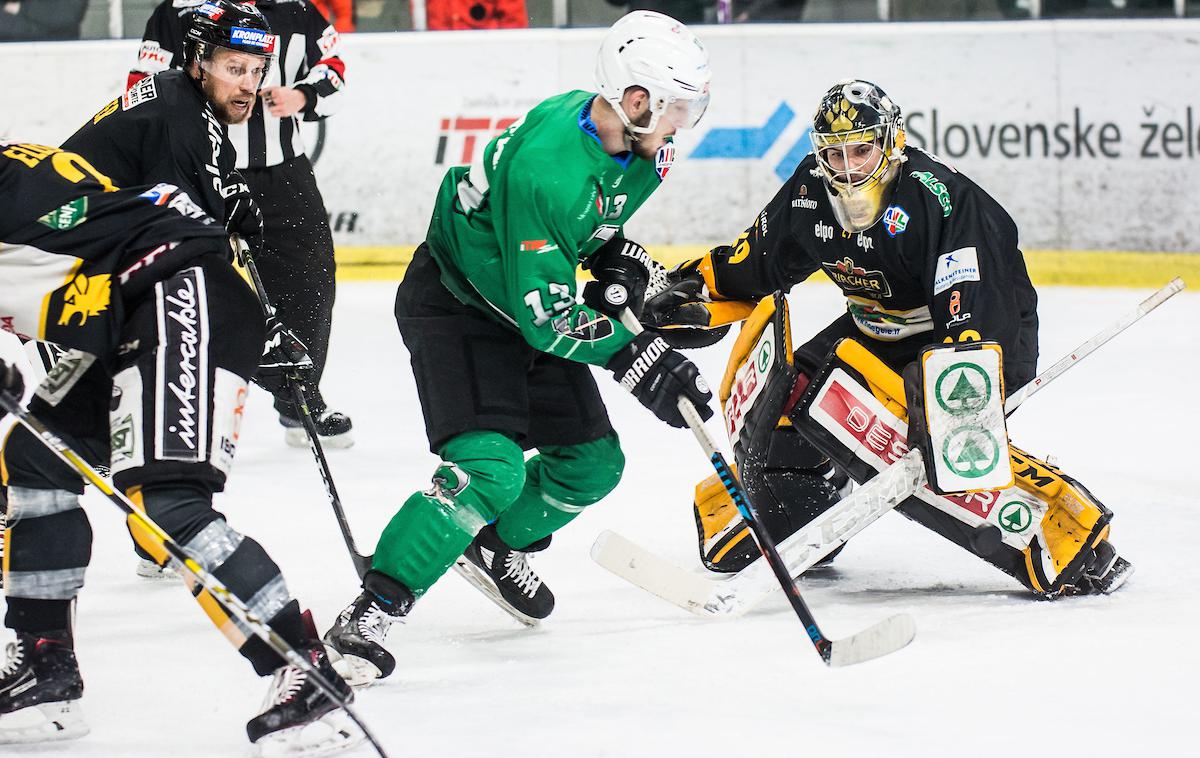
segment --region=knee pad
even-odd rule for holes
[[[502,434],[490,431],[476,431],[458,435],[446,443],[440,450],[442,462],[434,474],[433,487],[424,494],[434,500],[451,502],[460,508],[466,508],[479,516],[485,524],[493,521],[518,497],[525,485],[526,476],[523,450],[513,440]]]
[[[122,490],[137,485],[183,481],[199,481],[214,492],[222,489],[236,450],[249,377],[261,354],[263,325],[251,292],[227,263],[207,258],[161,282],[135,307],[125,322],[121,340],[134,348],[124,355],[113,379],[109,421],[112,443],[111,461],[114,481]]]
[[[740,471],[742,485],[771,538],[778,543],[834,505],[843,494],[838,483],[848,483],[848,478],[836,471],[832,463],[788,426],[781,426],[771,433],[767,451],[753,461],[746,460]],[[758,557],[759,551],[750,531],[718,477],[714,474],[696,486],[694,509],[702,563],[713,572],[738,572]]]
[[[539,455],[527,463],[527,482],[536,477],[541,494],[555,503],[570,507],[584,507],[598,502],[615,489],[623,474],[625,459],[617,435],[612,433],[593,441],[571,446],[549,446],[539,449]]]
[[[5,592],[8,596],[49,600],[68,600],[74,598],[83,586],[85,571],[91,558],[92,531],[86,515],[79,504],[77,495],[68,491],[29,489],[15,485],[8,488],[7,535],[4,557]]]

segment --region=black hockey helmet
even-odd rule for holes
[[[210,60],[217,47],[266,58],[267,67],[276,51],[276,38],[264,16],[253,4],[228,0],[208,0],[197,6],[186,18],[184,25],[185,55],[185,66],[194,61]],[[264,68],[263,79],[268,69]]]
[[[823,182],[831,200],[838,221],[847,231],[860,232],[872,227],[886,210],[901,165],[904,161],[905,133],[901,110],[878,85],[862,80],[844,80],[831,87],[822,98],[813,120],[812,140]],[[878,146],[879,152],[863,149],[867,145]],[[839,159],[836,167],[829,162],[831,158]]]

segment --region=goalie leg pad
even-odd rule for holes
[[[1087,578],[1104,567],[1098,566],[1097,549],[1106,538],[1112,513],[1077,482],[1056,469],[1010,445],[1009,453],[1015,480],[1013,487],[976,493],[939,495],[925,487],[898,508],[903,514],[970,551],[1009,574],[1034,592],[1046,597],[1090,591],[1097,583]],[[868,480],[908,450],[907,407],[901,378],[859,343],[845,339],[835,347],[822,370],[788,417],[800,432],[860,482]]]
[[[836,482],[849,483],[844,474],[840,480],[831,462],[786,425],[777,429],[771,434],[764,467],[746,466],[743,470],[742,484],[760,516],[769,535],[778,543],[835,505],[842,495]],[[756,559],[760,553],[749,529],[718,477],[714,474],[697,485],[694,511],[702,562],[709,570],[725,573],[738,572]]]

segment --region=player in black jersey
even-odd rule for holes
[[[313,365],[309,404],[325,447],[348,447],[353,443],[352,424],[346,414],[330,411],[318,388],[328,350],[336,285],[333,241],[323,200],[300,131],[300,121],[318,122],[337,112],[345,96],[345,65],[338,53],[339,35],[315,6],[304,0],[260,0],[249,3],[264,15],[276,37],[276,60],[247,120],[230,124],[229,136],[236,152],[236,164],[264,215],[266,232],[257,264],[279,316],[307,346]],[[159,72],[187,65],[188,56],[185,29],[191,16],[213,4],[200,0],[161,0],[147,22],[137,63],[129,75],[129,87]],[[288,392],[278,393],[276,403],[288,445],[306,447],[308,443]]]
[[[647,325],[666,328],[716,326],[731,309],[729,301],[753,301],[790,288],[820,270],[846,295],[846,311],[793,353],[800,381],[763,409],[766,431],[753,450],[743,451],[744,481],[775,539],[783,539],[825,511],[848,491],[848,478],[786,421],[804,386],[832,362],[831,349],[843,338],[854,338],[897,374],[930,344],[994,340],[1003,348],[1004,387],[1014,391],[1034,377],[1038,350],[1037,296],[1028,276],[1012,218],[991,196],[952,166],[919,149],[906,148],[902,111],[877,85],[859,80],[839,82],[822,99],[813,121],[813,149],[732,246],[723,246],[670,272],[671,287],[645,304]],[[1032,590],[1046,595],[1114,589],[1131,568],[1106,541],[1111,513],[1097,502],[1084,502],[1082,519],[1061,535],[1025,522],[1023,530],[1006,529],[1004,545],[984,548],[959,518],[912,498],[899,510],[1010,573]],[[720,486],[708,481],[697,487],[696,518],[704,564],[715,571],[738,571],[758,555],[748,531]],[[1042,561],[1029,558],[1032,537],[1039,537]]]
[[[256,541],[234,530],[212,506],[213,493],[222,490],[236,450],[248,381],[259,362],[265,330],[257,297],[233,267],[225,231],[185,190],[165,183],[123,190],[82,156],[56,148],[24,143],[0,143],[0,271],[0,311],[18,332],[68,349],[35,393],[28,408],[93,465],[109,466],[116,486],[291,645],[307,654],[329,680],[341,684],[274,562]],[[72,609],[90,559],[92,531],[81,505],[82,479],[19,425],[4,442],[2,471],[8,491],[5,624],[17,637],[0,672],[0,743],[75,738],[88,731],[77,706],[83,687],[71,632]],[[291,742],[292,729],[320,719],[341,720],[337,705],[319,692],[301,669],[286,662],[201,593],[197,597],[207,614],[261,675],[275,674],[263,711],[246,725],[251,742]],[[0,386],[20,395],[10,368],[0,362]],[[168,559],[146,534],[133,527],[135,538],[164,562]]]

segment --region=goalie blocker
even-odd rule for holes
[[[813,379],[794,368],[784,300],[779,295],[762,301],[738,336],[719,395],[745,486],[762,510],[770,514],[772,536],[782,540],[837,502],[839,475],[863,483],[906,453],[909,446],[908,406],[902,377],[854,339],[839,340]],[[1078,482],[1052,466],[1010,445],[1007,450],[1014,480],[1011,486],[957,494],[939,494],[927,485],[897,508],[901,513],[991,563],[1042,597],[1112,591],[1133,571],[1107,541],[1112,513]],[[706,480],[697,487],[696,516],[704,564],[715,571],[738,571],[757,556],[753,544],[735,511]],[[919,387],[916,374],[909,381]]]

